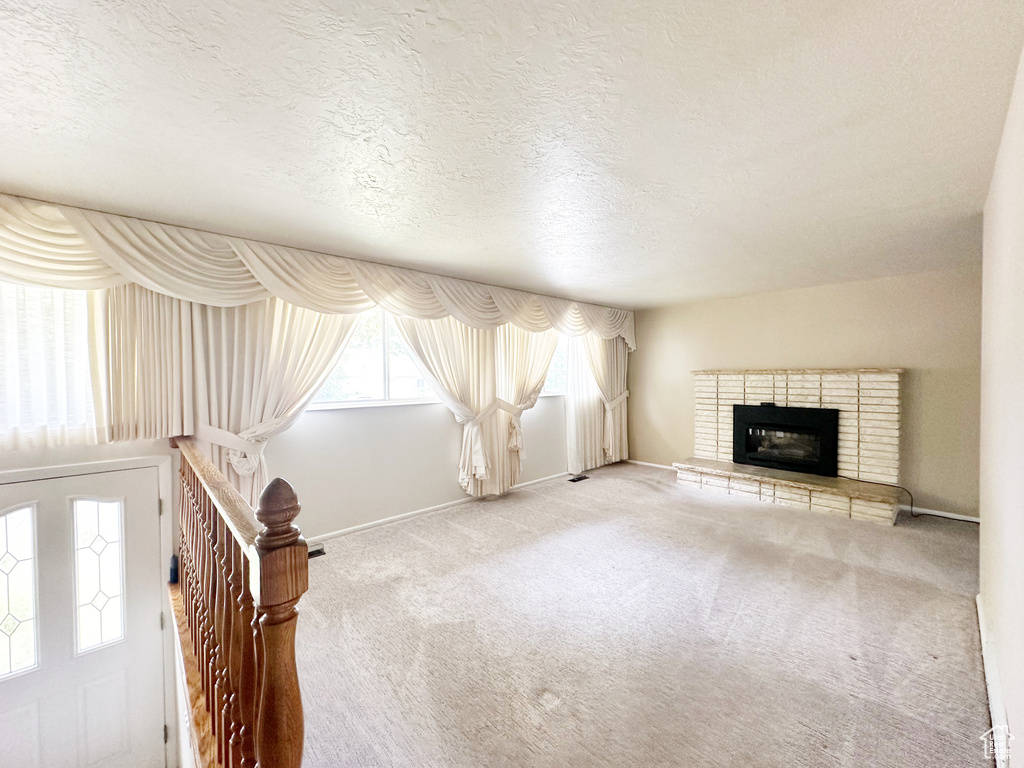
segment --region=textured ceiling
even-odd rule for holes
[[[192,0],[0,0],[0,190],[586,300],[632,307],[933,269],[979,260],[981,215],[1024,32],[1020,0],[788,1],[590,2],[355,0],[321,2]]]

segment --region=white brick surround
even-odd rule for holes
[[[804,369],[792,370],[695,371],[695,432],[694,455],[700,458],[731,462],[733,434],[732,405],[737,404],[758,405],[763,402],[773,402],[776,406],[834,408],[839,410],[838,463],[839,475],[860,480],[894,484],[899,482],[901,384],[903,369]]]

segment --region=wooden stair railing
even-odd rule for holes
[[[282,478],[275,479],[264,488],[255,512],[198,447],[193,437],[172,440],[181,453],[179,521],[179,585],[170,589],[183,660],[190,696],[193,755],[198,765],[225,768],[300,768],[303,753],[304,721],[295,657],[296,605],[308,586],[308,546],[293,522],[301,509],[294,491]]]

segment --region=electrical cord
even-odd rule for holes
[[[938,515],[928,512],[915,512],[914,505],[914,498],[910,490],[905,487],[899,485],[872,481],[868,481],[841,475],[836,475],[839,477],[852,480],[890,487],[897,488],[905,492],[910,498],[910,515],[915,518],[921,516],[932,516],[945,518],[948,516],[942,515]],[[972,520],[964,519],[965,522],[972,522]]]
[[[850,476],[836,475],[838,477],[864,483],[868,483],[888,487],[896,488],[905,492],[908,496],[910,500],[910,513],[912,517],[917,517],[928,513],[919,513],[914,511],[914,498],[912,492],[906,487],[894,484],[873,481],[869,481],[858,478],[848,477]]]

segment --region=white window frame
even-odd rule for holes
[[[390,375],[391,371],[389,350],[392,337],[389,322],[390,314],[379,305],[374,311],[382,313],[383,377],[384,399],[343,400],[335,401],[311,402],[307,407],[307,411],[320,411],[398,406],[444,404],[435,394],[422,398],[403,398],[391,399],[390,394]],[[568,392],[546,392],[542,391],[538,397],[565,397]]]
[[[389,325],[389,314],[383,307],[379,306],[374,311],[380,312],[382,316],[383,376],[383,399],[371,399],[344,401],[311,402],[306,410],[334,410],[341,409],[433,404],[441,404],[441,400],[434,393],[430,396],[421,398],[407,398],[391,399],[390,394],[390,376],[391,370],[389,349],[392,336]]]

